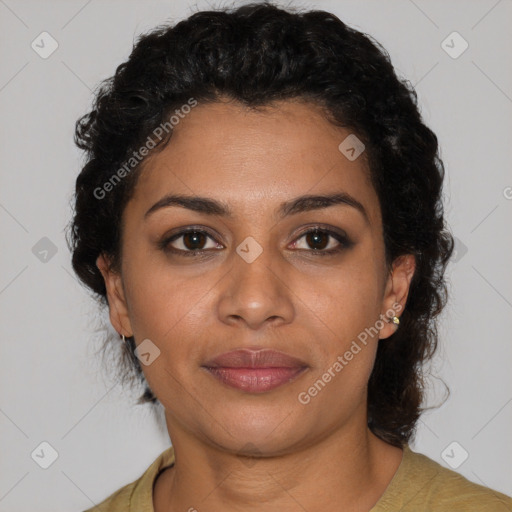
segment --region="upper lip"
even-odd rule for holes
[[[266,349],[254,350],[245,348],[224,353],[205,363],[203,366],[208,367],[250,368],[269,368],[276,367],[280,368],[287,367],[293,368],[296,367],[307,367],[306,363],[299,359],[282,352]]]

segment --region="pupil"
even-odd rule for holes
[[[316,232],[311,232],[313,233],[308,233],[307,237],[308,239],[308,244],[313,245],[317,245],[320,243],[320,247],[312,247],[315,249],[322,249],[326,247],[327,245],[326,238],[327,238],[324,233]],[[323,236],[324,240],[324,242],[322,245],[321,240]],[[320,237],[320,241],[319,240]]]

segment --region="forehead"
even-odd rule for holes
[[[147,159],[143,166],[133,198],[133,207],[141,215],[165,194],[176,193],[215,198],[229,205],[233,211],[251,215],[256,212],[261,216],[267,208],[273,211],[277,205],[293,197],[307,194],[348,193],[364,205],[372,223],[380,221],[377,197],[369,179],[365,152],[352,161],[338,148],[352,132],[347,129],[338,127],[329,122],[320,107],[300,100],[278,101],[257,110],[252,110],[236,102],[220,102],[198,105],[180,119],[167,146]]]

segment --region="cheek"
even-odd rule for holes
[[[361,258],[355,253],[353,258],[348,259],[338,268],[333,268],[328,274],[305,279],[301,286],[302,291],[301,298],[309,309],[325,322],[325,328],[337,334],[342,339],[356,335],[370,325],[374,325],[379,316],[381,304],[381,291],[379,285],[378,269],[371,258]]]
[[[317,342],[315,348],[317,364],[310,380],[313,385],[320,379],[319,387],[328,382],[330,392],[322,393],[323,399],[319,402],[334,400],[342,392],[349,400],[349,394],[353,398],[361,396],[365,389],[373,367],[378,342],[379,320],[381,302],[377,267],[372,258],[360,257],[356,254],[338,270],[333,270],[328,277],[314,280],[314,286],[311,280],[304,280],[304,292],[301,297],[306,307],[304,313],[319,329],[316,338]]]
[[[184,269],[170,265],[162,254],[155,252],[133,251],[126,258],[126,266],[123,270],[131,324],[139,339],[149,338],[165,342],[179,331],[185,323],[189,326],[194,322],[194,310],[200,308],[202,303],[207,297],[207,291],[214,286],[213,276],[209,284],[208,275],[194,275],[190,268]]]
[[[157,395],[161,401],[172,404],[180,400],[183,394],[183,382],[189,382],[186,389],[193,387],[188,376],[195,368],[195,361],[200,360],[200,354],[204,318],[201,315],[201,311],[206,310],[205,303],[208,299],[207,290],[213,286],[215,281],[208,285],[205,281],[177,275],[169,270],[149,265],[127,273],[126,284],[126,293],[129,298],[130,320],[137,344],[146,339],[151,340],[159,349],[159,355],[148,365],[140,365],[150,387]]]
[[[136,338],[141,340],[149,337],[160,347],[166,347],[184,346],[179,342],[191,337],[191,333],[198,333],[204,320],[201,318],[200,311],[206,298],[204,288],[195,286],[191,282],[181,283],[174,281],[167,284],[161,280],[153,286],[148,286],[144,288],[138,288],[136,295],[132,302],[131,321]]]
[[[313,300],[307,304],[314,309],[314,315],[309,315],[310,321],[319,326],[319,332],[315,337],[316,343],[314,348],[316,364],[302,391],[302,399],[314,400],[317,407],[324,411],[339,409],[341,401],[348,410],[354,410],[365,396],[367,384],[374,364],[378,342],[378,330],[375,326],[379,316],[376,298],[377,294],[370,280],[363,282],[360,276],[353,275],[329,280],[321,293],[317,290]]]

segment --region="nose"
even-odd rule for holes
[[[244,324],[251,329],[255,330],[260,329],[267,324],[275,326],[291,322],[294,316],[293,295],[290,282],[286,282],[289,275],[280,263],[279,258],[273,255],[270,249],[264,249],[257,259],[249,263],[237,254],[234,254],[232,268],[222,283],[218,304],[218,314],[221,321],[230,325]]]

